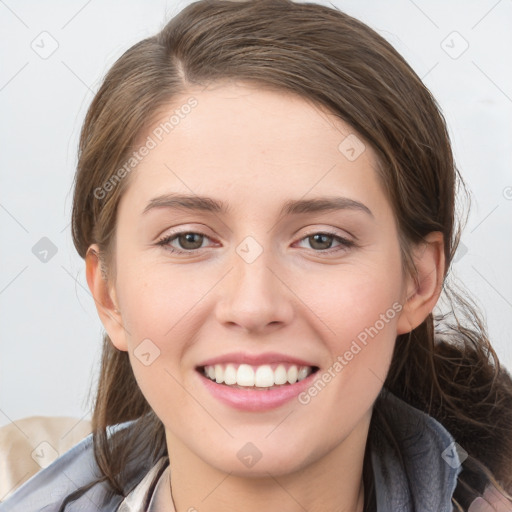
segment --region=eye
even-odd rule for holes
[[[202,233],[190,231],[184,231],[168,235],[158,241],[157,245],[166,247],[166,249],[173,253],[191,253],[202,248],[203,241],[210,238],[208,236]],[[175,241],[178,243],[180,247],[172,246],[171,243]]]
[[[327,253],[342,251],[354,246],[354,242],[346,238],[340,236],[334,233],[326,232],[315,232],[317,233],[312,233],[301,239],[299,242],[307,241],[316,252]],[[339,245],[332,248],[333,242],[337,242]]]
[[[190,254],[203,248],[203,241],[211,239],[206,235],[200,232],[188,231],[183,231],[167,235],[158,241],[157,245],[165,247],[169,252],[179,254]],[[346,250],[356,244],[353,241],[330,232],[314,232],[301,239],[299,243],[307,240],[314,252],[325,254]],[[333,247],[333,243],[339,244]],[[172,244],[174,243],[178,246]]]

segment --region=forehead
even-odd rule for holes
[[[263,208],[279,198],[298,198],[310,195],[342,194],[361,200],[370,195],[382,195],[376,175],[376,159],[372,150],[351,127],[329,111],[293,93],[262,88],[251,84],[230,82],[212,85],[204,89],[192,89],[177,97],[156,115],[150,128],[139,139],[139,145],[151,146],[134,170],[131,183],[122,200],[142,211],[150,197],[169,192],[227,197],[242,205]]]

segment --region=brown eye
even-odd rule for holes
[[[192,253],[195,251],[203,248],[203,243],[206,239],[210,240],[208,236],[197,232],[180,232],[168,235],[158,241],[156,245],[162,246],[171,253],[183,254]]]
[[[198,233],[189,232],[189,233],[180,234],[175,238],[179,241],[180,248],[184,249],[191,250],[199,249],[202,245],[204,236]]]
[[[306,243],[314,252],[321,254],[328,254],[343,251],[355,246],[355,242],[335,234],[327,232],[317,232],[306,236],[298,242],[302,244]]]
[[[312,248],[320,250],[325,250],[330,248],[335,236],[322,233],[320,233],[309,236],[308,239]]]

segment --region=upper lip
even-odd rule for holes
[[[225,364],[229,363],[242,364],[248,364],[254,366],[277,363],[283,363],[294,364],[298,366],[316,367],[312,363],[296,357],[278,353],[270,352],[259,354],[253,354],[237,352],[238,353],[229,353],[206,360],[197,365],[198,367],[211,366],[218,364]]]

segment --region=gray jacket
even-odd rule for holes
[[[433,418],[406,403],[384,389],[378,397],[379,406],[398,441],[400,455],[396,453],[386,436],[378,429],[371,439],[371,456],[376,492],[377,512],[453,512],[451,498],[457,485],[457,478],[462,470],[461,461],[464,457],[464,452],[447,430]],[[78,488],[95,480],[99,473],[93,454],[92,435],[90,435],[45,468],[40,471],[25,483],[0,506],[0,512],[57,512],[64,497]],[[104,483],[96,484],[78,499],[67,506],[65,511],[118,511],[143,512],[143,495],[152,488],[152,481],[162,474],[161,470],[165,465],[163,459],[152,461],[149,472],[147,461],[135,461],[140,467],[133,489],[127,497],[116,495],[104,503],[106,488]],[[129,428],[133,421],[116,425],[112,430]]]

